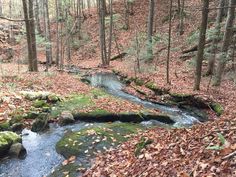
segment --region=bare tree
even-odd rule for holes
[[[228,57],[228,50],[230,45],[232,41],[233,29],[233,25],[235,17],[235,10],[236,0],[230,0],[227,18],[225,29],[224,37],[223,39],[223,43],[221,51],[221,56],[220,56],[217,68],[216,73],[215,79],[213,83],[214,86],[219,86],[221,83],[222,76]]]
[[[200,34],[198,46],[198,51],[197,55],[196,64],[195,77],[194,90],[200,90],[200,85],[201,79],[203,55],[204,55],[205,42],[207,26],[208,16],[209,0],[203,0],[202,18]]]
[[[102,65],[105,66],[109,65],[109,62],[107,54],[106,41],[105,23],[105,7],[104,0],[97,0],[98,11],[99,17],[99,29],[100,41],[101,57],[102,61]]]
[[[26,28],[27,37],[28,55],[29,67],[29,71],[37,72],[38,71],[37,58],[36,41],[35,32],[34,17],[33,4],[33,0],[22,0],[23,6],[24,16]]]
[[[173,0],[170,0],[169,16],[169,31],[168,40],[168,44],[167,59],[166,74],[166,80],[169,85],[171,83],[169,75],[169,70],[170,56],[171,40],[172,24],[172,12]]]
[[[43,32],[41,28],[40,20],[39,13],[39,4],[38,0],[35,0],[35,16],[36,24],[37,32],[40,34],[44,33]]]
[[[219,42],[219,37],[221,29],[221,25],[223,14],[224,7],[223,9],[225,2],[225,0],[220,0],[219,6],[216,19],[215,26],[215,32],[212,44],[211,55],[208,62],[208,67],[206,75],[212,75],[213,73],[215,62],[217,46],[218,40]]]
[[[178,5],[179,3],[178,7],[179,5],[179,20],[180,18],[179,27],[179,34],[182,35],[184,34],[184,10],[185,0],[182,0],[182,4],[180,1],[181,0],[178,0]]]
[[[147,37],[147,56],[148,60],[152,60],[153,58],[153,48],[152,39],[153,35],[154,19],[154,13],[155,1],[153,0],[149,0],[149,9],[148,22]]]
[[[46,46],[46,56],[47,66],[51,66],[52,62],[52,50],[51,41],[50,26],[49,12],[48,7],[48,0],[44,0],[44,10],[43,8],[44,16],[44,28],[45,32]]]
[[[2,0],[0,0],[0,16],[4,15],[3,14],[3,5]]]

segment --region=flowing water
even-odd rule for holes
[[[78,131],[86,127],[97,126],[97,124],[90,124],[81,122],[76,124],[62,127],[53,124],[48,131],[40,134],[38,134],[26,129],[22,131],[23,137],[23,144],[27,151],[27,155],[24,160],[16,159],[17,158],[11,159],[5,159],[0,162],[0,177],[42,177],[49,174],[57,166],[65,159],[61,155],[57,154],[55,147],[56,144],[64,134],[68,131]]]
[[[111,73],[100,73],[90,76],[86,77],[90,82],[91,85],[95,87],[100,87],[104,88],[107,92],[114,96],[116,96],[127,100],[144,106],[145,107],[149,109],[155,109],[159,110],[163,113],[168,115],[170,118],[176,122],[174,126],[190,126],[194,124],[199,122],[199,117],[196,115],[192,115],[193,113],[188,112],[175,107],[167,106],[146,101],[142,100],[139,98],[135,96],[125,93],[122,89],[124,86],[119,80],[117,76]]]
[[[22,131],[23,137],[23,144],[27,151],[27,155],[24,160],[16,159],[3,159],[0,163],[0,177],[41,177],[50,173],[59,164],[65,159],[55,151],[55,146],[56,144],[64,134],[68,131],[77,131],[83,128],[88,127],[95,126],[99,126],[99,123],[90,124],[82,122],[79,122],[73,125],[61,127],[56,125],[50,125],[50,129],[43,133],[38,134],[26,129]],[[111,74],[101,74],[103,73],[87,77],[90,81],[92,86],[97,87],[103,87],[106,91],[112,95],[131,101],[135,103],[140,104],[147,108],[152,109],[157,109],[170,116],[176,123],[176,125],[191,125],[197,122],[199,122],[197,117],[192,116],[188,113],[176,108],[160,105],[162,104],[156,104],[146,101],[144,101],[136,97],[126,93],[121,90],[124,86],[118,79],[115,75]],[[156,121],[150,121],[148,122],[143,122],[142,124],[147,126],[154,123],[158,125],[162,125]]]

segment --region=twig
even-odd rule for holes
[[[0,19],[8,20],[9,21],[20,22],[27,21],[24,19],[11,19],[6,17],[0,16]],[[29,18],[29,20],[30,20],[30,19]]]
[[[233,152],[222,158],[222,160],[225,160],[230,158],[236,155],[236,151]]]

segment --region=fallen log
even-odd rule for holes
[[[127,54],[128,53],[124,52],[122,53],[117,55],[111,58],[111,61],[113,61],[117,59],[121,58],[121,59],[125,57]]]
[[[184,54],[196,51],[198,50],[198,45],[199,44],[195,45],[190,48],[186,50],[182,51],[182,54]],[[205,41],[205,45],[211,43],[212,41],[212,39],[209,39]]]

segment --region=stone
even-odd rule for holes
[[[70,124],[75,122],[75,121],[74,117],[70,111],[63,111],[60,116],[59,119],[59,124],[61,125],[65,125]]]
[[[52,103],[56,103],[61,100],[60,99],[57,95],[56,95],[52,94],[47,96],[49,97],[47,98],[48,102]]]
[[[16,157],[20,159],[24,159],[26,156],[27,152],[23,145],[20,143],[16,143],[12,145],[11,146],[9,151],[9,155],[13,157]]]
[[[49,128],[48,122],[48,118],[47,114],[40,114],[40,116],[36,119],[34,121],[32,125],[31,131],[32,130],[34,132],[38,132],[43,131]]]
[[[37,100],[33,103],[33,107],[38,108],[48,107],[48,105],[46,101],[44,100]]]
[[[138,124],[126,123],[120,123],[116,122],[118,123],[108,124],[104,125],[100,127],[86,128],[81,130],[77,132],[69,132],[64,135],[61,140],[57,143],[56,147],[56,151],[60,154],[64,156],[66,158],[68,158],[72,156],[81,157],[87,156],[89,155],[94,156],[94,152],[103,151],[106,149],[108,149],[118,145],[119,144],[128,140],[131,135],[136,133],[141,130],[145,128]],[[89,149],[89,147],[91,148],[93,149]]]
[[[22,131],[23,127],[23,123],[16,123],[11,126],[11,130],[14,132],[18,132]]]
[[[7,131],[4,131],[0,132],[0,157],[6,156],[7,155],[10,148],[12,144],[16,143],[20,143],[22,142],[22,138],[20,136],[13,132]]]

